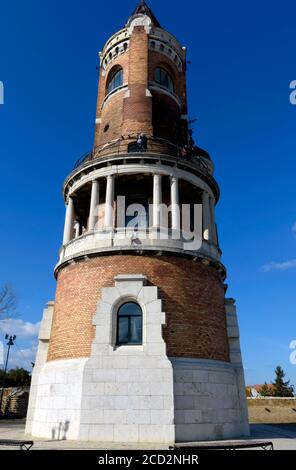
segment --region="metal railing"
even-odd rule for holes
[[[132,154],[136,153],[145,157],[145,154],[166,155],[176,158],[178,162],[187,161],[193,163],[203,168],[204,170],[209,171],[209,167],[202,157],[197,154],[192,153],[191,155],[185,158],[181,154],[181,147],[174,144],[164,139],[148,137],[147,142],[147,150],[141,152],[138,147],[135,136],[130,136],[127,138],[122,138],[101,146],[100,147],[96,147],[91,151],[85,154],[79,159],[75,163],[73,170],[75,170],[86,163],[103,157],[124,154]]]

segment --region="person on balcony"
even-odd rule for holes
[[[147,142],[148,140],[145,134],[144,133],[140,133],[137,138],[137,147],[139,152],[146,152],[147,150]]]

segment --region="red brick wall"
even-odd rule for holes
[[[148,135],[152,135],[152,98],[146,95],[146,91],[148,88],[148,37],[143,27],[135,27],[131,36],[129,52],[129,86],[130,96],[124,99],[123,118],[123,135],[136,134],[143,132]]]
[[[167,355],[174,357],[186,357],[223,360],[229,360],[228,345],[224,304],[224,295],[223,284],[216,270],[200,263],[195,263],[188,259],[172,256],[155,257],[149,256],[114,255],[112,256],[103,256],[71,264],[60,271],[58,275],[56,298],[51,338],[50,342],[48,360],[82,357],[89,356],[94,333],[92,319],[96,309],[102,287],[109,287],[114,286],[114,276],[118,274],[142,274],[146,275],[150,284],[159,287],[159,295],[163,302],[163,309],[166,314],[167,324],[164,328],[163,333],[167,346]]]
[[[181,88],[181,77],[182,73],[179,72],[178,69],[173,60],[161,53],[150,50],[149,53],[149,81],[155,81],[155,70],[157,67],[161,67],[165,69],[170,74],[172,79],[173,79],[175,92],[178,95],[180,95]]]
[[[121,136],[122,125],[123,107],[123,97],[126,90],[124,89],[119,91],[107,101],[104,107],[104,111],[102,114],[102,119],[98,133],[97,139],[99,145],[103,145],[117,139]]]
[[[162,93],[158,93],[155,89],[152,93],[153,95],[153,111],[152,116],[153,128],[153,132],[155,137],[159,137],[167,140],[173,143],[178,144],[182,136],[180,124],[180,113],[179,106],[173,98]]]
[[[110,62],[104,73],[103,72],[103,68],[100,68],[100,73],[98,89],[98,93],[96,117],[97,119],[101,119],[101,124],[97,123],[95,133],[95,147],[105,144],[108,141],[119,138],[121,135],[121,130],[123,114],[123,98],[125,90],[111,97],[104,107],[102,109],[103,102],[106,95],[106,85],[110,73],[114,67],[122,66],[123,72],[123,82],[128,84],[129,64],[129,53],[128,51],[118,56],[118,57]],[[110,135],[105,135],[104,129],[107,124],[109,124]]]
[[[123,146],[128,140],[133,141],[138,133],[143,132],[149,136],[161,137],[174,143],[185,144],[187,133],[187,127],[186,122],[180,123],[181,114],[187,114],[186,83],[186,74],[185,67],[180,73],[173,60],[163,54],[149,49],[148,44],[149,39],[143,27],[135,27],[131,36],[128,50],[109,63],[105,72],[101,67],[100,72],[96,117],[102,121],[96,124],[95,141],[95,146],[101,146],[113,140],[118,139],[124,136]],[[150,82],[155,80],[155,67],[162,67],[168,70],[173,79],[175,88],[175,94],[179,97],[181,102],[179,107],[175,100],[164,93],[153,92],[153,101],[151,96],[147,96],[147,90]],[[106,104],[102,107],[106,92],[106,85],[110,71],[117,66],[123,67],[124,83],[128,83],[129,96],[126,96],[126,89],[110,97]],[[109,125],[108,132],[103,131]]]

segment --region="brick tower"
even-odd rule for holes
[[[94,146],[92,152],[79,161],[64,183],[63,191],[66,207],[64,237],[55,271],[57,282],[56,300],[46,306],[40,328],[38,353],[33,375],[26,432],[38,437],[113,442],[139,442],[164,443],[237,437],[248,434],[248,426],[238,328],[234,300],[225,298],[225,269],[221,262],[215,222],[215,205],[219,198],[219,188],[213,176],[213,165],[208,153],[194,145],[188,123],[186,88],[186,51],[172,35],[163,29],[145,2],[141,1],[124,28],[109,38],[101,53]]]

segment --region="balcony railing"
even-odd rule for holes
[[[132,136],[128,136],[131,137],[126,139],[122,138],[99,147],[95,147],[92,151],[85,154],[75,163],[73,170],[74,170],[88,162],[98,159],[102,157],[118,155],[130,153],[138,153],[139,155],[152,154],[158,154],[176,157],[177,160],[182,161],[188,161],[202,167],[204,170],[209,171],[210,167],[205,160],[205,154],[198,155],[198,151],[196,148],[190,152],[192,153],[186,157],[182,156],[181,152],[182,148],[164,139],[158,138],[147,138],[147,149],[145,152],[141,152],[137,145],[136,138]]]

